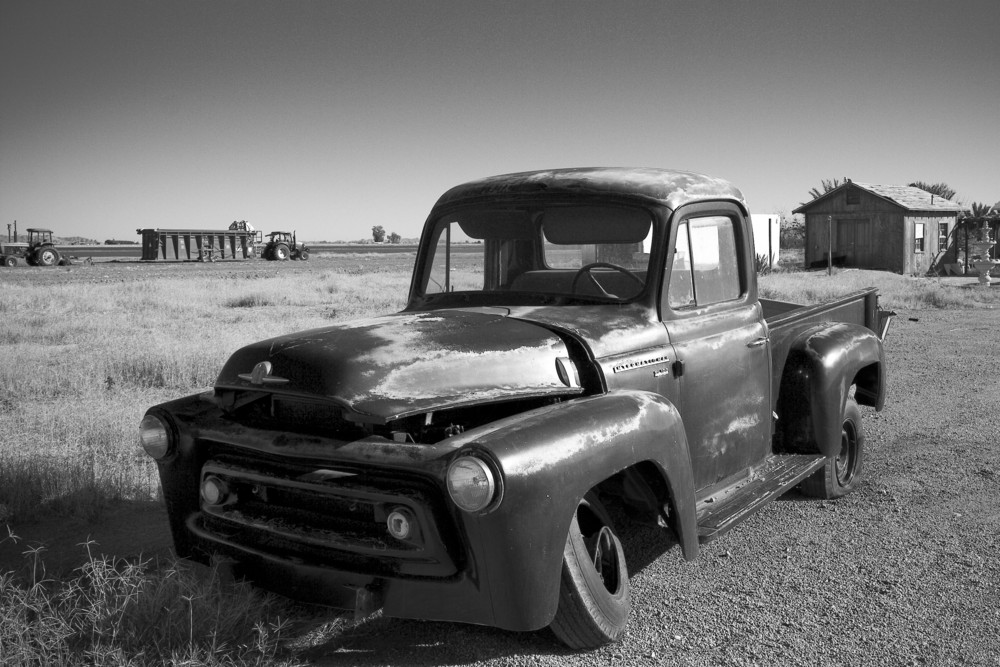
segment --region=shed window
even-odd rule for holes
[[[938,250],[941,251],[946,249],[948,245],[948,240],[949,232],[948,223],[942,222],[938,224]]]
[[[925,248],[924,237],[924,223],[915,223],[914,228],[914,238],[915,242],[914,249],[915,252],[924,252]]]

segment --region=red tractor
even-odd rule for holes
[[[276,231],[268,234],[268,239],[261,254],[262,259],[276,261],[284,261],[289,259],[306,261],[309,257],[309,252],[305,244],[298,244],[294,232]]]

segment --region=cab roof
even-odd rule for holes
[[[523,172],[494,176],[476,180],[451,188],[438,199],[436,206],[487,196],[526,195],[542,193],[557,195],[562,194],[615,195],[639,197],[657,201],[673,209],[685,204],[699,201],[720,199],[736,201],[746,210],[746,203],[741,191],[725,180],[691,172],[652,168],[572,168]]]

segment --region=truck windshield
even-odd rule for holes
[[[639,207],[612,205],[561,205],[551,204],[500,208],[466,208],[440,217],[429,230],[432,249],[420,271],[418,283],[424,300],[432,301],[443,295],[481,293],[501,297],[497,301],[538,296],[556,296],[612,302],[629,301],[644,290],[648,269],[653,227],[651,212]]]

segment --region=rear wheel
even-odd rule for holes
[[[290,255],[288,246],[284,244],[279,244],[273,248],[273,257],[275,260],[282,261],[288,260]]]
[[[35,259],[37,265],[44,266],[55,266],[59,261],[60,257],[58,251],[51,247],[43,247],[36,252]]]
[[[594,493],[590,492],[580,501],[565,544],[558,611],[550,627],[555,635],[568,646],[575,649],[587,649],[596,648],[619,639],[625,630],[630,610],[630,587],[623,548],[607,512]]]
[[[842,497],[855,489],[861,478],[864,438],[860,408],[854,398],[849,398],[846,403],[842,423],[840,449],[836,456],[828,457],[824,467],[802,482],[801,489],[807,495],[828,499]]]

